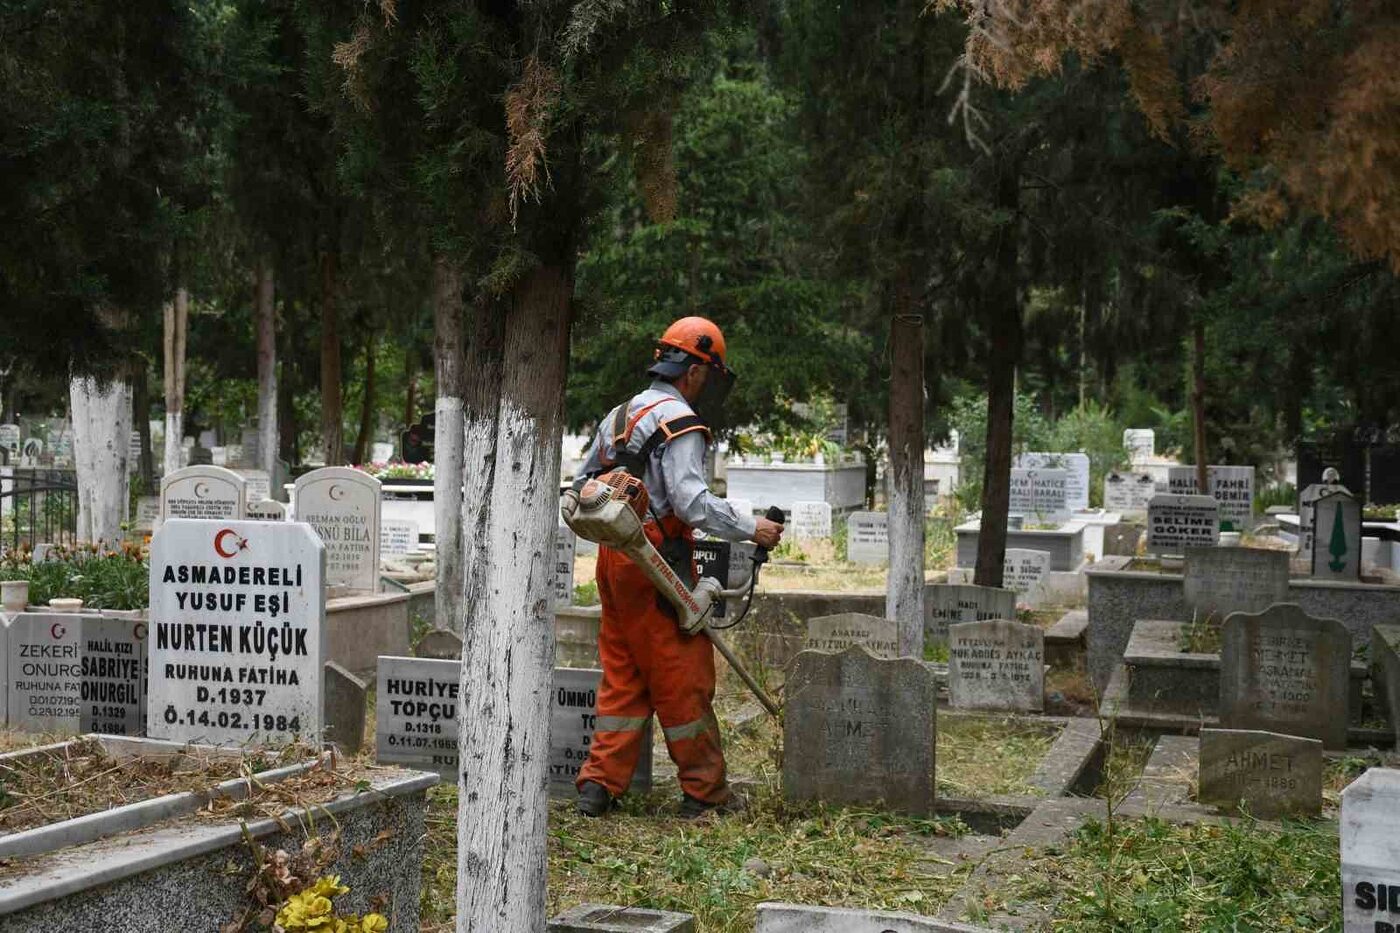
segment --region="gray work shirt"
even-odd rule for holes
[[[704,469],[707,433],[694,430],[661,445],[652,452],[644,480],[653,510],[661,517],[674,513],[686,524],[716,538],[732,541],[750,540],[757,524],[752,514],[740,514],[725,500],[716,496],[708,489]],[[643,414],[633,429],[627,448],[635,453],[664,422],[693,414],[693,410],[672,384],[657,380],[647,389],[627,402],[627,424],[641,410],[658,402]],[[580,474],[585,475],[606,471],[616,458],[612,435],[618,409],[614,408],[604,418],[586,455]]]

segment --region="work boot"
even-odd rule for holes
[[[680,814],[683,818],[693,820],[703,818],[712,814],[717,817],[730,815],[742,812],[747,808],[748,802],[744,796],[731,790],[727,799],[719,803],[711,803],[700,800],[688,794],[684,794],[680,806]]]
[[[595,818],[604,816],[614,806],[615,802],[605,787],[597,782],[586,781],[579,787],[577,805],[577,809],[580,814]]]

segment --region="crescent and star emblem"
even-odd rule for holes
[[[339,501],[344,498],[344,490],[337,484],[333,484],[329,487],[328,494],[329,498],[334,501]]]
[[[58,640],[63,638],[66,633],[66,628],[62,623],[56,622],[51,625],[50,633],[53,639]]]
[[[147,624],[143,622],[139,622],[133,629],[133,635],[138,640],[144,640],[147,633]]]
[[[194,489],[194,494],[195,498],[202,499],[207,497],[209,488],[207,483],[203,482],[196,482]]]
[[[219,556],[230,559],[240,551],[247,549],[248,543],[246,539],[241,537],[231,529],[223,529],[217,533],[214,539],[214,549]]]

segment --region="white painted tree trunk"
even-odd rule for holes
[[[273,272],[270,263],[264,258],[258,261],[255,273],[255,314],[258,396],[258,450],[257,467],[267,472],[275,490],[277,487],[276,467],[278,448],[277,373],[276,331]]]
[[[183,402],[185,382],[185,353],[188,310],[188,291],[179,287],[172,302],[166,305],[164,311],[164,394],[165,408],[164,473],[169,473],[180,468],[183,436]]]
[[[464,444],[463,379],[463,310],[461,278],[456,268],[440,256],[434,262],[432,286],[435,322],[434,344],[436,384],[434,455],[434,488],[436,584],[438,595],[464,593],[463,516]],[[438,597],[435,601],[435,628],[461,631],[463,619],[455,600]],[[490,452],[478,449],[476,463],[481,463]],[[472,482],[480,482],[480,478],[473,475]]]
[[[886,617],[897,622],[899,655],[923,658],[924,612],[924,513],[923,480],[924,419],[923,340],[922,317],[910,314],[895,314],[891,326],[891,376],[889,388],[889,561],[886,608]]]
[[[80,541],[104,542],[113,547],[121,540],[121,525],[127,514],[127,472],[132,420],[131,387],[126,383],[114,381],[104,386],[88,376],[70,380],[70,401],[73,429],[74,458],[78,491],[77,536]]]
[[[480,408],[478,392],[469,395],[464,440],[469,478],[464,496],[463,529],[466,567],[464,648],[461,675],[457,909],[458,933],[545,933],[546,919],[549,706],[553,661],[553,539],[558,520],[559,434],[568,344],[570,280],[558,266],[533,269],[514,290],[505,322],[498,404]]]

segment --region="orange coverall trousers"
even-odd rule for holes
[[[599,637],[599,650],[603,673],[596,706],[596,726],[589,757],[575,781],[579,785],[593,780],[615,797],[626,792],[641,755],[652,751],[643,747],[643,731],[655,709],[683,791],[698,800],[714,804],[724,803],[730,796],[717,721],[713,711],[716,676],[712,644],[704,634],[685,635],[672,615],[658,605],[663,599],[641,570],[619,551],[600,546],[597,567],[597,584],[602,609]],[[691,530],[673,515],[662,517],[668,535],[691,538]],[[655,523],[648,522],[644,530],[655,547],[663,538]]]

